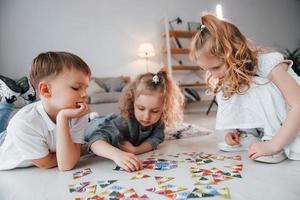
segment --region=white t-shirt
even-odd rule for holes
[[[24,107],[18,112],[16,113],[10,121],[7,128],[7,135],[4,142],[0,148],[0,170],[6,170],[15,168],[33,166],[31,160],[43,158],[48,155],[49,152],[56,152],[56,125],[49,117],[45,111],[41,101],[30,104]],[[78,119],[74,119],[70,120],[70,131],[73,142],[75,143],[84,144],[84,131],[88,123],[88,114]]]
[[[258,57],[258,67],[257,76],[253,77],[254,82],[244,94],[234,94],[230,99],[224,99],[222,92],[218,92],[217,96],[218,107],[216,123],[216,129],[226,130],[233,129],[241,129],[262,128],[264,132],[263,140],[268,140],[272,139],[285,120],[288,112],[289,112],[289,107],[282,94],[275,84],[268,79],[268,76],[273,69],[279,64],[285,62],[289,64],[288,73],[295,79],[298,84],[300,84],[300,77],[291,69],[292,61],[284,60],[283,55],[277,52],[270,52],[272,53],[260,54]],[[298,136],[289,146],[284,149],[288,157],[294,159],[300,159],[300,136]],[[298,155],[293,157],[292,152],[296,153]]]

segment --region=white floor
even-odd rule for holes
[[[119,181],[113,184],[128,187],[133,187],[139,195],[146,194],[152,199],[167,199],[166,197],[150,192],[144,190],[151,187],[156,187],[153,176],[173,176],[176,178],[168,183],[178,186],[186,187],[189,191],[194,188],[193,184],[197,179],[192,178],[188,168],[196,164],[188,163],[178,163],[178,168],[166,171],[144,170],[141,172],[152,177],[148,179],[131,181],[130,179],[136,173],[116,172],[112,170],[115,166],[113,162],[109,160],[93,156],[88,156],[81,160],[74,170],[66,172],[59,172],[57,168],[46,170],[42,170],[34,167],[25,169],[19,169],[7,171],[0,171],[0,200],[8,200],[29,199],[33,200],[48,199],[73,199],[76,197],[88,197],[83,193],[70,193],[67,186],[72,183],[79,183],[83,181],[92,181],[112,179],[118,179]],[[228,153],[220,152],[217,148],[217,143],[224,139],[222,134],[215,133],[210,135],[184,139],[167,141],[162,144],[156,152],[164,153],[163,158],[175,160],[177,159],[165,156],[182,152],[201,151],[229,156],[230,155],[241,155],[242,159],[241,161],[232,160],[216,161],[204,165],[196,166],[202,168],[209,169],[212,167],[217,167],[223,169],[225,164],[243,164],[244,168],[241,174],[243,178],[236,178],[218,183],[215,187],[219,188],[228,187],[231,195],[231,199],[238,200],[256,200],[265,199],[280,200],[284,199],[293,200],[300,200],[300,162],[287,160],[278,164],[264,164],[255,162],[249,159],[246,152],[236,153]],[[193,123],[210,129],[214,129],[215,121],[215,112],[211,112],[208,117],[204,113],[190,112],[185,115],[185,122]],[[94,173],[76,180],[73,179],[73,173],[83,168],[90,168]],[[224,199],[219,196],[217,197],[208,197],[204,199]],[[138,156],[142,159],[148,157],[149,153]],[[98,193],[102,191],[97,188]]]
[[[205,112],[193,112],[189,111],[191,112],[185,112],[184,119],[185,122],[195,124],[200,126],[203,127],[213,130],[215,129],[215,125],[216,119],[215,121],[216,113],[215,111],[209,112],[209,113],[207,116]]]

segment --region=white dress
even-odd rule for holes
[[[216,123],[216,130],[243,129],[261,128],[265,131],[262,140],[268,140],[272,139],[285,120],[289,111],[289,107],[280,91],[273,82],[270,81],[267,77],[273,68],[283,62],[289,63],[288,72],[300,85],[300,78],[292,69],[292,61],[284,60],[283,55],[277,52],[270,52],[272,53],[260,54],[258,57],[258,67],[257,76],[253,77],[255,82],[250,87],[244,94],[235,94],[229,99],[224,99],[221,91],[216,96],[218,104],[218,107]],[[288,145],[284,149],[287,156],[291,159],[300,160],[300,134]]]

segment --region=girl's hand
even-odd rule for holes
[[[128,152],[134,154],[136,154],[136,147],[129,142],[130,141],[121,141],[119,144],[119,148],[123,151]]]
[[[134,154],[121,151],[121,152],[114,156],[113,161],[119,166],[125,170],[129,172],[137,171],[142,169],[142,161],[136,156]]]
[[[240,143],[240,133],[238,132],[228,132],[225,136],[225,142],[229,145],[233,146],[234,145],[239,145]]]
[[[79,108],[67,108],[62,110],[58,113],[57,117],[60,116],[62,116],[68,118],[79,118],[90,112],[89,106],[85,103],[78,103]]]
[[[248,150],[248,154],[249,158],[253,159],[253,160],[261,156],[268,156],[276,154],[281,149],[277,149],[275,144],[274,144],[271,139],[270,141],[258,142],[251,144]]]

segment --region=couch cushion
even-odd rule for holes
[[[129,88],[129,84],[127,84],[122,88],[121,92],[126,92],[128,89]]]
[[[100,103],[105,103],[118,102],[119,100],[119,98],[121,94],[121,92],[109,92],[107,93],[96,93],[92,94],[89,98],[89,103],[93,104]]]
[[[96,112],[100,115],[98,116],[105,116],[112,113],[116,113],[118,114],[120,113],[119,109],[119,105],[118,102],[113,102],[115,103],[105,103],[99,104],[101,103],[97,104],[89,104],[89,106],[92,112]]]
[[[104,82],[105,85],[108,92],[120,92],[122,89],[126,84],[124,80],[122,79],[124,78],[119,77],[117,78],[112,78],[105,81]]]
[[[128,83],[130,82],[130,78],[125,76],[121,76],[119,77],[105,77],[101,78],[97,77],[92,78],[102,87],[105,88],[107,92],[118,92],[122,91],[123,87]]]
[[[89,83],[89,85],[87,89],[87,92],[88,96],[93,95],[91,94],[105,92],[107,91],[97,83],[96,83],[94,79],[92,79]]]

